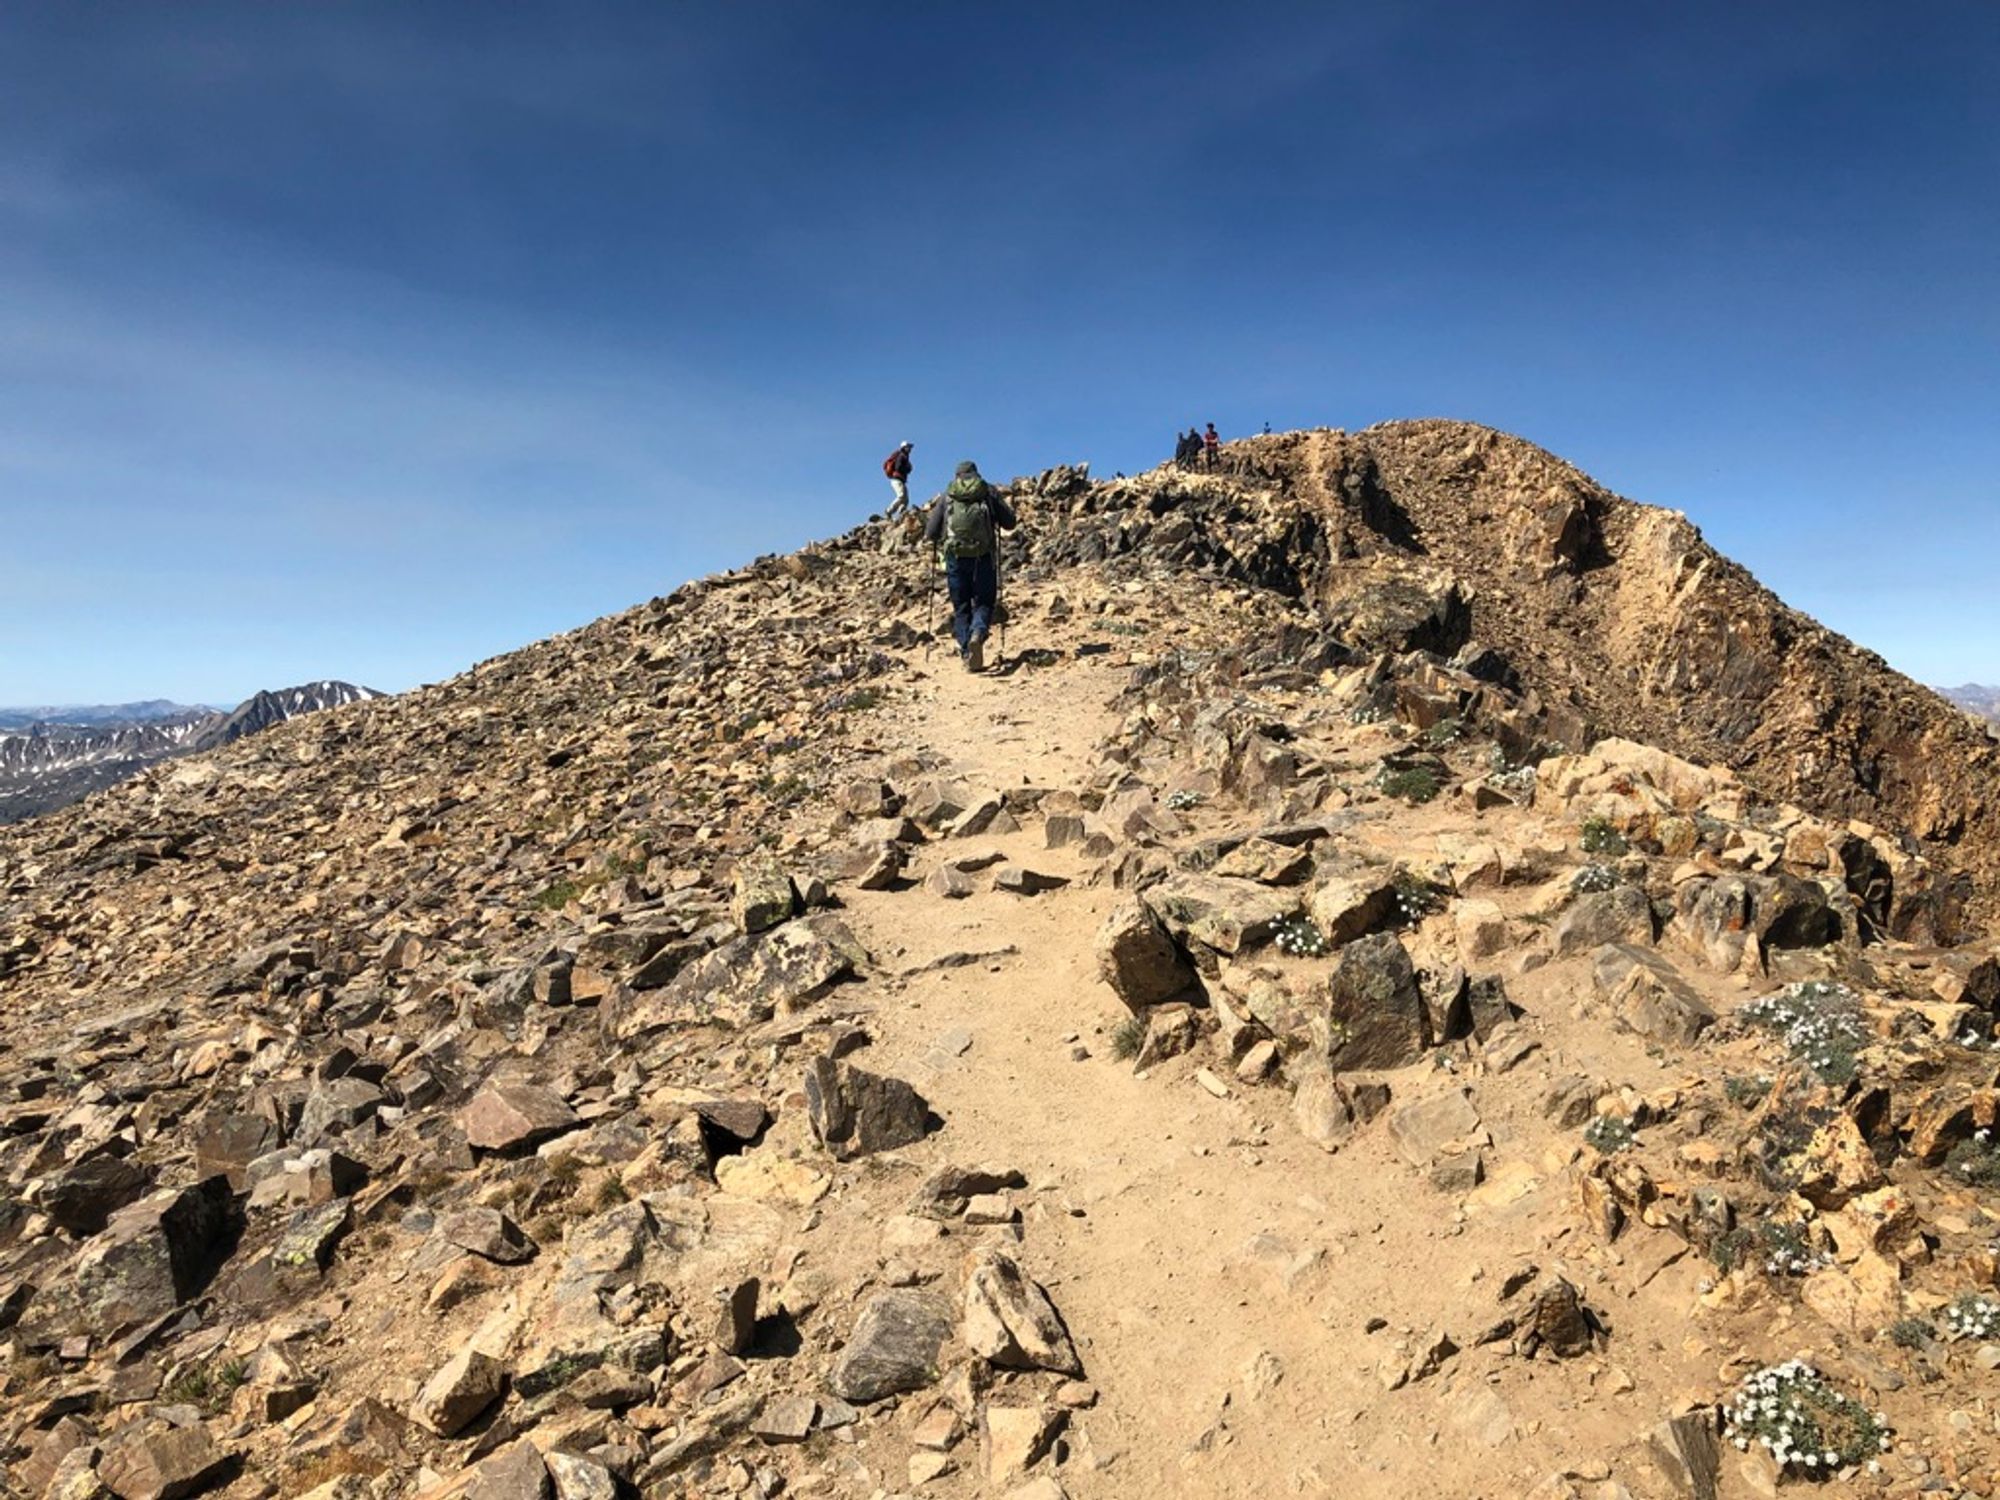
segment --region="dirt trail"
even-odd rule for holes
[[[1465,1343],[1469,1316],[1497,1317],[1496,1284],[1530,1256],[1581,1281],[1602,1279],[1531,1239],[1552,1184],[1520,1167],[1535,1190],[1469,1219],[1395,1155],[1380,1125],[1335,1157],[1320,1152],[1290,1125],[1284,1091],[1226,1081],[1229,1098],[1206,1091],[1186,1058],[1142,1076],[1111,1057],[1110,1033],[1125,1013],[1094,972],[1093,936],[1119,893],[1081,880],[1087,871],[1065,850],[1046,850],[1038,820],[1014,835],[930,844],[909,874],[919,880],[940,860],[989,846],[1034,869],[1077,878],[1068,888],[1025,899],[986,889],[954,903],[917,887],[852,897],[852,921],[883,967],[909,971],[948,951],[1019,950],[988,963],[911,977],[881,1002],[870,1064],[912,1079],[948,1123],[916,1156],[924,1167],[948,1161],[1010,1165],[1028,1175],[1023,1261],[1056,1297],[1102,1401],[1071,1425],[1073,1461],[1062,1470],[1073,1495],[1519,1494],[1557,1460],[1629,1442],[1633,1424],[1574,1410],[1598,1379],[1624,1380],[1597,1363],[1555,1371],[1467,1356],[1427,1384],[1390,1395],[1377,1367],[1458,1305],[1451,1329]],[[888,738],[900,753],[933,751],[976,788],[1029,784],[1082,790],[1096,741],[1115,724],[1108,702],[1129,670],[1101,657],[972,678],[943,651]],[[1652,1339],[1655,1380],[1671,1384],[1682,1352],[1666,1360],[1663,1329]],[[1414,1068],[1398,1097],[1417,1097],[1452,1080]],[[1537,1122],[1497,1144],[1533,1162]],[[1547,1422],[1557,1443],[1518,1451]]]

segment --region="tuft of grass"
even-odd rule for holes
[[[304,1496],[344,1475],[353,1475],[366,1479],[374,1479],[386,1471],[387,1465],[381,1460],[345,1447],[333,1447],[309,1459],[290,1472],[280,1492],[287,1496]]]
[[[885,695],[881,689],[871,686],[864,686],[835,697],[829,705],[831,711],[843,713],[857,713],[874,709],[884,701]]]
[[[574,880],[563,878],[557,880],[535,895],[532,902],[539,910],[558,911],[575,901],[581,893],[581,888]]]
[[[1920,1348],[1936,1339],[1937,1331],[1935,1325],[1920,1317],[1911,1316],[1900,1319],[1887,1326],[1886,1333],[1891,1343],[1897,1347],[1908,1350]]]
[[[599,1184],[594,1195],[594,1207],[600,1212],[622,1205],[630,1200],[630,1194],[623,1181],[617,1175],[611,1175],[604,1178]]]
[[[1773,1079],[1767,1075],[1727,1075],[1723,1081],[1723,1092],[1728,1101],[1743,1109],[1753,1109],[1764,1102],[1773,1086]]]
[[[248,1380],[248,1366],[245,1360],[233,1357],[217,1363],[190,1365],[178,1371],[162,1388],[162,1397],[169,1404],[193,1405],[211,1416],[223,1411],[236,1391]]]
[[[1113,1057],[1121,1061],[1135,1058],[1143,1045],[1146,1033],[1146,1023],[1138,1015],[1128,1016],[1111,1034],[1111,1049]]]

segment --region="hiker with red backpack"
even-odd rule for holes
[[[887,513],[891,517],[901,514],[908,506],[909,502],[907,482],[912,471],[911,454],[913,444],[906,440],[883,462],[883,472],[891,483],[895,498]]]
[[[1213,422],[1209,422],[1202,437],[1202,450],[1205,468],[1211,472],[1219,467],[1219,435]]]
[[[1004,497],[982,478],[972,460],[961,462],[949,487],[931,506],[924,527],[925,540],[941,549],[953,611],[953,634],[968,672],[984,670],[984,648],[998,600],[998,533],[1013,529],[1018,518]]]

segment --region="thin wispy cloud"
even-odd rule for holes
[[[1000,473],[1087,459],[1103,472],[1156,462],[1179,425],[1345,425],[1431,413],[1494,422],[1564,452],[1628,494],[1680,507],[1793,600],[1929,678],[2000,676],[2000,644],[1961,563],[1999,543],[1991,500],[2000,203],[1965,188],[2000,175],[2000,21],[1968,9],[1890,16],[1860,4],[1507,14],[1440,5],[1190,7],[657,7],[276,6],[16,9],[0,25],[0,640],[0,700],[224,696],[318,675],[403,687],[762,553],[838,531],[887,499],[875,465],[896,439],[917,438],[920,493],[965,455]],[[1885,504],[1923,514],[1927,525],[1880,529]],[[1837,555],[1866,526],[1865,566]]]

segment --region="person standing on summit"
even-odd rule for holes
[[[925,523],[925,540],[941,548],[953,613],[953,634],[968,672],[983,671],[983,652],[997,602],[998,586],[997,556],[999,533],[1014,528],[1017,517],[1005,498],[983,479],[972,460],[959,462],[953,481],[931,507]]]
[[[1209,422],[1202,437],[1203,453],[1206,469],[1213,471],[1218,467],[1219,457],[1219,436],[1213,422]]]
[[[891,517],[898,515],[908,508],[909,501],[907,482],[912,471],[911,452],[914,444],[906,440],[884,461],[883,468],[884,474],[890,481],[895,498],[887,513]]]

